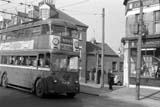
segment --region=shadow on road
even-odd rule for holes
[[[142,96],[141,99],[141,100],[149,98],[152,99],[156,100],[160,100],[160,96],[157,94],[160,94],[160,91],[157,91],[148,95],[140,95]]]

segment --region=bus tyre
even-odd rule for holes
[[[73,93],[67,93],[67,97],[71,98],[75,98],[73,97],[77,94]]]
[[[8,82],[7,74],[4,74],[2,77],[2,87],[3,87],[7,88]]]
[[[41,98],[44,97],[44,86],[42,80],[43,79],[38,79],[36,83],[35,90],[36,96],[41,97]]]

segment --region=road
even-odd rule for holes
[[[97,96],[85,94],[80,93],[73,98],[68,98],[64,95],[58,96],[52,96],[42,99],[43,98],[39,98],[32,94],[27,92],[21,91],[15,89],[9,88],[4,88],[0,87],[0,107],[144,107],[144,106],[136,104],[123,102],[122,101],[118,101],[110,99],[111,98]]]

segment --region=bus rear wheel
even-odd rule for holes
[[[71,98],[75,98],[73,97],[77,94],[73,93],[67,93],[67,97]]]
[[[36,83],[35,90],[36,97],[37,96],[42,98],[43,96],[44,98],[44,86],[42,80],[43,79],[38,79]]]
[[[2,77],[2,87],[3,87],[7,88],[8,82],[7,74],[4,74]]]

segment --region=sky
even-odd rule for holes
[[[105,8],[105,43],[109,44],[110,47],[117,53],[121,43],[121,38],[124,37],[125,37],[125,9],[123,3],[124,0],[55,0],[55,5],[57,9],[59,9],[68,14],[87,25],[88,25],[87,36],[87,41],[89,41],[94,38],[95,38],[97,42],[101,42],[102,40],[102,8]],[[0,0],[0,10],[5,10],[5,11],[14,13],[18,10],[19,11],[25,11],[24,5],[19,5],[20,2],[24,3],[37,5],[40,0],[8,0],[13,2],[9,3]],[[1,14],[5,17],[9,17],[7,15],[3,14]]]

